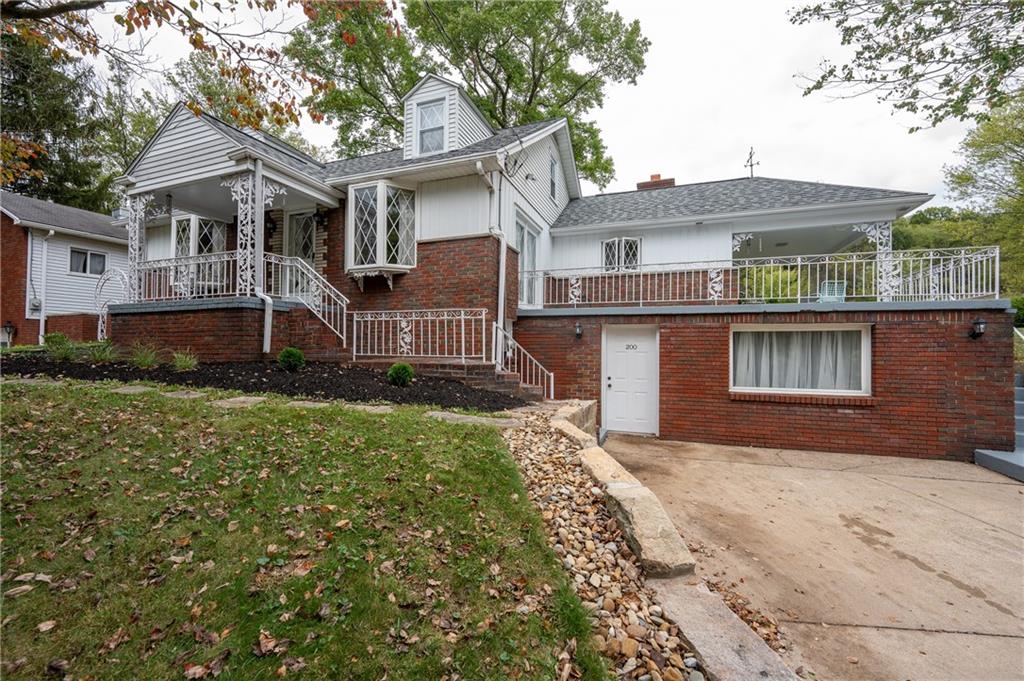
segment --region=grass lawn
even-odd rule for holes
[[[244,411],[219,409],[202,400],[176,400],[151,393],[137,396],[111,395],[102,385],[55,386],[6,385],[2,397],[2,478],[3,660],[6,678],[40,678],[50,665],[77,678],[185,679],[192,678],[277,678],[439,679],[553,678],[557,658],[570,638],[578,638],[577,660],[586,679],[606,678],[602,659],[591,649],[588,618],[546,542],[540,518],[526,498],[518,472],[497,431],[429,421],[421,408],[405,407],[383,417],[333,406],[307,410],[288,409],[280,397]]]

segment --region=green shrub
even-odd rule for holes
[[[278,362],[279,366],[287,371],[292,372],[296,371],[305,366],[306,362],[303,352],[297,348],[293,347],[285,347],[278,355]]]
[[[60,362],[72,361],[78,353],[78,349],[72,343],[68,342],[64,344],[56,344],[47,346],[47,351],[48,355],[52,360]]]
[[[153,346],[137,343],[131,348],[131,363],[140,368],[146,369],[155,367],[159,362],[157,350]]]
[[[1018,328],[1024,328],[1024,296],[1020,296],[1011,298],[1011,306],[1016,309],[1016,312],[1014,322],[1014,326]]]
[[[70,346],[71,342],[65,334],[58,332],[52,332],[43,334],[43,345],[49,350],[59,347]]]
[[[395,363],[389,369],[387,373],[387,379],[390,384],[397,386],[408,386],[412,381],[415,374],[412,366],[406,363]]]
[[[108,339],[101,342],[89,345],[86,351],[86,356],[91,363],[104,363],[114,361],[118,357],[117,349]]]
[[[188,351],[183,352],[174,352],[172,355],[172,365],[175,371],[183,372],[184,371],[193,371],[198,365],[198,359],[195,355]]]

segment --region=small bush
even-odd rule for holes
[[[86,351],[86,355],[89,361],[93,363],[104,363],[114,361],[117,357],[117,350],[109,340],[104,340],[102,342],[90,345]]]
[[[174,352],[172,355],[172,366],[176,372],[193,371],[198,365],[198,358],[190,352],[187,351],[183,352]]]
[[[136,343],[131,350],[131,363],[140,368],[146,369],[155,367],[159,362],[157,350],[153,346]]]
[[[296,371],[305,366],[306,362],[303,352],[297,348],[293,347],[285,347],[278,355],[278,362],[279,366],[287,371],[292,372]]]
[[[387,373],[387,379],[390,384],[401,387],[409,385],[412,381],[415,374],[412,366],[406,363],[395,363],[389,369]]]
[[[46,348],[50,350],[60,347],[70,346],[71,342],[65,334],[58,332],[52,332],[43,334],[43,343]]]
[[[65,362],[73,360],[78,353],[78,349],[72,343],[68,342],[64,344],[57,344],[51,345],[46,347],[48,355],[52,360],[60,362]]]
[[[1024,328],[1024,296],[1019,296],[1011,299],[1011,305],[1016,310],[1014,322],[1014,326],[1018,328]]]

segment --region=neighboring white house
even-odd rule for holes
[[[0,211],[3,215],[3,284],[5,289],[0,324],[10,322],[14,338],[1,338],[2,342],[35,343],[48,331],[61,331],[78,340],[96,339],[96,286],[102,275],[113,268],[124,270],[128,267],[126,232],[122,227],[114,226],[111,216],[83,210],[7,192],[0,192]]]

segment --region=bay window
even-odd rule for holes
[[[830,395],[870,395],[871,333],[869,325],[735,325],[731,331],[731,371],[730,390],[740,392],[823,394]]]
[[[348,233],[346,253],[347,269],[402,271],[415,266],[416,250],[415,219],[415,191],[385,182],[377,182],[372,184],[350,188],[348,206]]]

